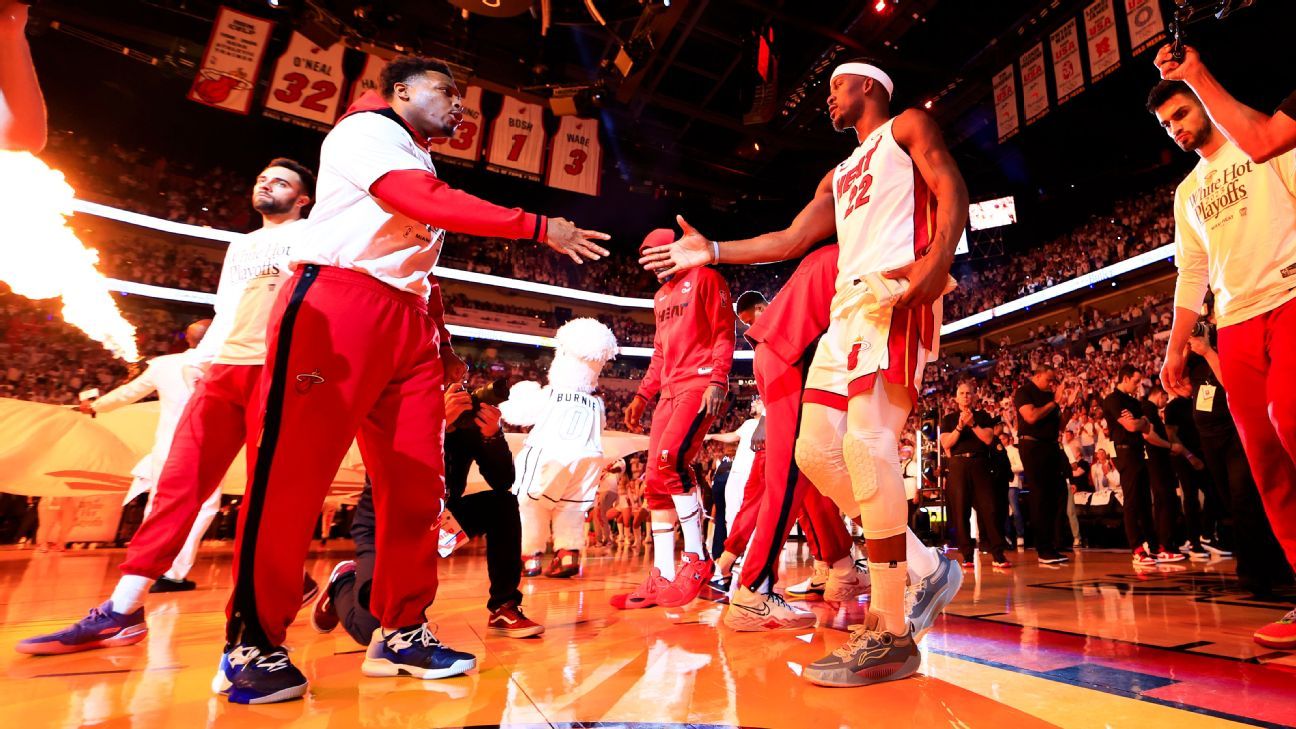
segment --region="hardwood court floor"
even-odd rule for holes
[[[917,678],[860,689],[825,689],[802,681],[801,668],[845,641],[847,625],[860,621],[865,606],[812,604],[821,627],[794,634],[734,633],[719,623],[724,605],[703,599],[683,608],[620,612],[608,607],[608,597],[637,583],[648,566],[644,555],[626,551],[588,556],[583,578],[525,580],[526,611],[549,628],[541,639],[517,640],[485,636],[485,558],[472,545],[442,564],[442,590],[432,613],[447,644],[477,654],[480,667],[468,676],[439,681],[362,678],[360,648],[342,631],[318,636],[301,617],[288,636],[294,660],[313,682],[308,700],[262,707],[231,706],[208,691],[222,642],[223,606],[229,584],[229,548],[207,550],[191,576],[201,585],[194,593],[149,596],[150,638],[137,646],[41,659],[19,655],[11,647],[23,636],[60,628],[106,598],[116,579],[121,550],[38,554],[27,551],[0,551],[0,729],[55,727],[318,727],[322,728],[550,726],[935,727],[1097,727],[1296,726],[1296,654],[1268,652],[1250,642],[1253,628],[1282,615],[1291,605],[1249,602],[1237,591],[1229,560],[1135,572],[1124,553],[1081,552],[1072,564],[1051,570],[1035,564],[1033,552],[1018,552],[1018,568],[996,572],[985,559],[923,645],[924,664]],[[314,552],[308,568],[321,581],[346,553],[335,541],[332,552]],[[803,550],[794,546],[785,551],[787,584],[809,574]]]

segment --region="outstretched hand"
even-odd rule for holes
[[[610,240],[609,234],[597,231],[581,229],[565,218],[550,218],[547,223],[546,236],[544,242],[550,248],[569,257],[577,264],[581,264],[586,260],[598,260],[609,255],[609,251],[593,242]]]
[[[679,239],[667,245],[645,249],[639,263],[661,280],[682,272],[707,265],[714,262],[711,241],[696,230],[681,216],[677,216],[677,221],[683,233]]]

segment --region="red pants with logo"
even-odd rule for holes
[[[754,590],[767,579],[771,585],[777,582],[779,559],[795,518],[804,509],[803,529],[816,556],[823,561],[833,562],[850,553],[851,538],[836,506],[816,489],[795,466],[795,446],[799,427],[803,387],[805,379],[805,363],[790,364],[782,361],[769,350],[758,343],[754,363],[754,374],[765,408],[766,445],[764,468],[764,490],[760,497],[755,529],[747,552],[740,578],[741,584]],[[756,503],[744,500],[744,508]]]
[[[444,493],[443,458],[444,400],[438,330],[422,297],[395,289],[366,274],[332,267],[302,266],[278,297],[270,319],[267,362],[263,377],[264,405],[258,448],[249,457],[249,486],[240,517],[234,576],[236,585],[228,607],[227,642],[254,645],[264,650],[281,645],[301,603],[301,575],[311,536],[326,496],[352,440],[357,438],[373,490],[376,525],[376,556],[369,608],[385,628],[398,628],[420,623],[437,590],[437,522]]]
[[[662,395],[657,402],[650,428],[648,459],[645,477],[645,493],[650,511],[675,509],[671,495],[687,493],[696,486],[690,466],[696,459],[713,420],[702,411],[702,401],[706,385]]]
[[[1269,521],[1289,563],[1296,569],[1296,298],[1273,310],[1240,323],[1218,329],[1218,338],[1222,383]]]
[[[214,364],[197,386],[179,420],[168,457],[159,477],[151,511],[132,539],[120,569],[122,573],[156,579],[167,571],[183,547],[202,504],[217,489],[239,451],[259,425],[254,421],[258,408],[262,367],[258,365],[230,365]]]

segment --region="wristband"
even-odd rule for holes
[[[719,243],[716,241],[711,241],[712,261],[713,264],[719,264],[720,260]]]

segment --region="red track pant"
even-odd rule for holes
[[[645,493],[649,509],[654,510],[675,509],[671,495],[687,493],[696,486],[690,467],[700,451],[705,436],[714,420],[701,410],[706,386],[661,395],[654,411],[650,431]]]
[[[734,544],[747,549],[740,580],[743,585],[754,590],[767,579],[772,586],[777,581],[779,560],[794,519],[805,509],[803,529],[817,558],[831,563],[850,553],[851,539],[838,510],[831,500],[821,494],[795,466],[795,444],[798,435],[805,370],[804,363],[790,364],[782,361],[766,348],[757,344],[754,363],[755,378],[766,409],[766,445],[764,464],[764,489],[758,500],[744,501],[744,511],[750,503],[758,509],[754,533],[749,547],[744,539]]]
[[[270,318],[267,365],[263,376],[264,412],[257,451],[249,457],[249,487],[240,516],[233,595],[228,606],[227,642],[254,645],[264,650],[281,645],[301,603],[301,573],[312,533],[325,497],[353,438],[357,438],[373,489],[376,524],[376,556],[369,608],[384,627],[395,628],[421,623],[437,589],[437,532],[432,526],[439,516],[443,494],[443,366],[439,354],[439,334],[422,298],[390,287],[367,274],[330,267],[303,266],[282,290]]]
[[[1296,303],[1294,299],[1269,312],[1219,330],[1219,350],[1223,379],[1230,410],[1234,418],[1268,518],[1289,563],[1296,569]]]
[[[179,420],[167,460],[159,477],[151,511],[132,539],[120,569],[123,573],[156,579],[167,571],[183,547],[202,504],[216,490],[247,438],[247,433],[256,431],[256,416],[262,367],[258,365],[227,365],[215,364],[197,386]]]

